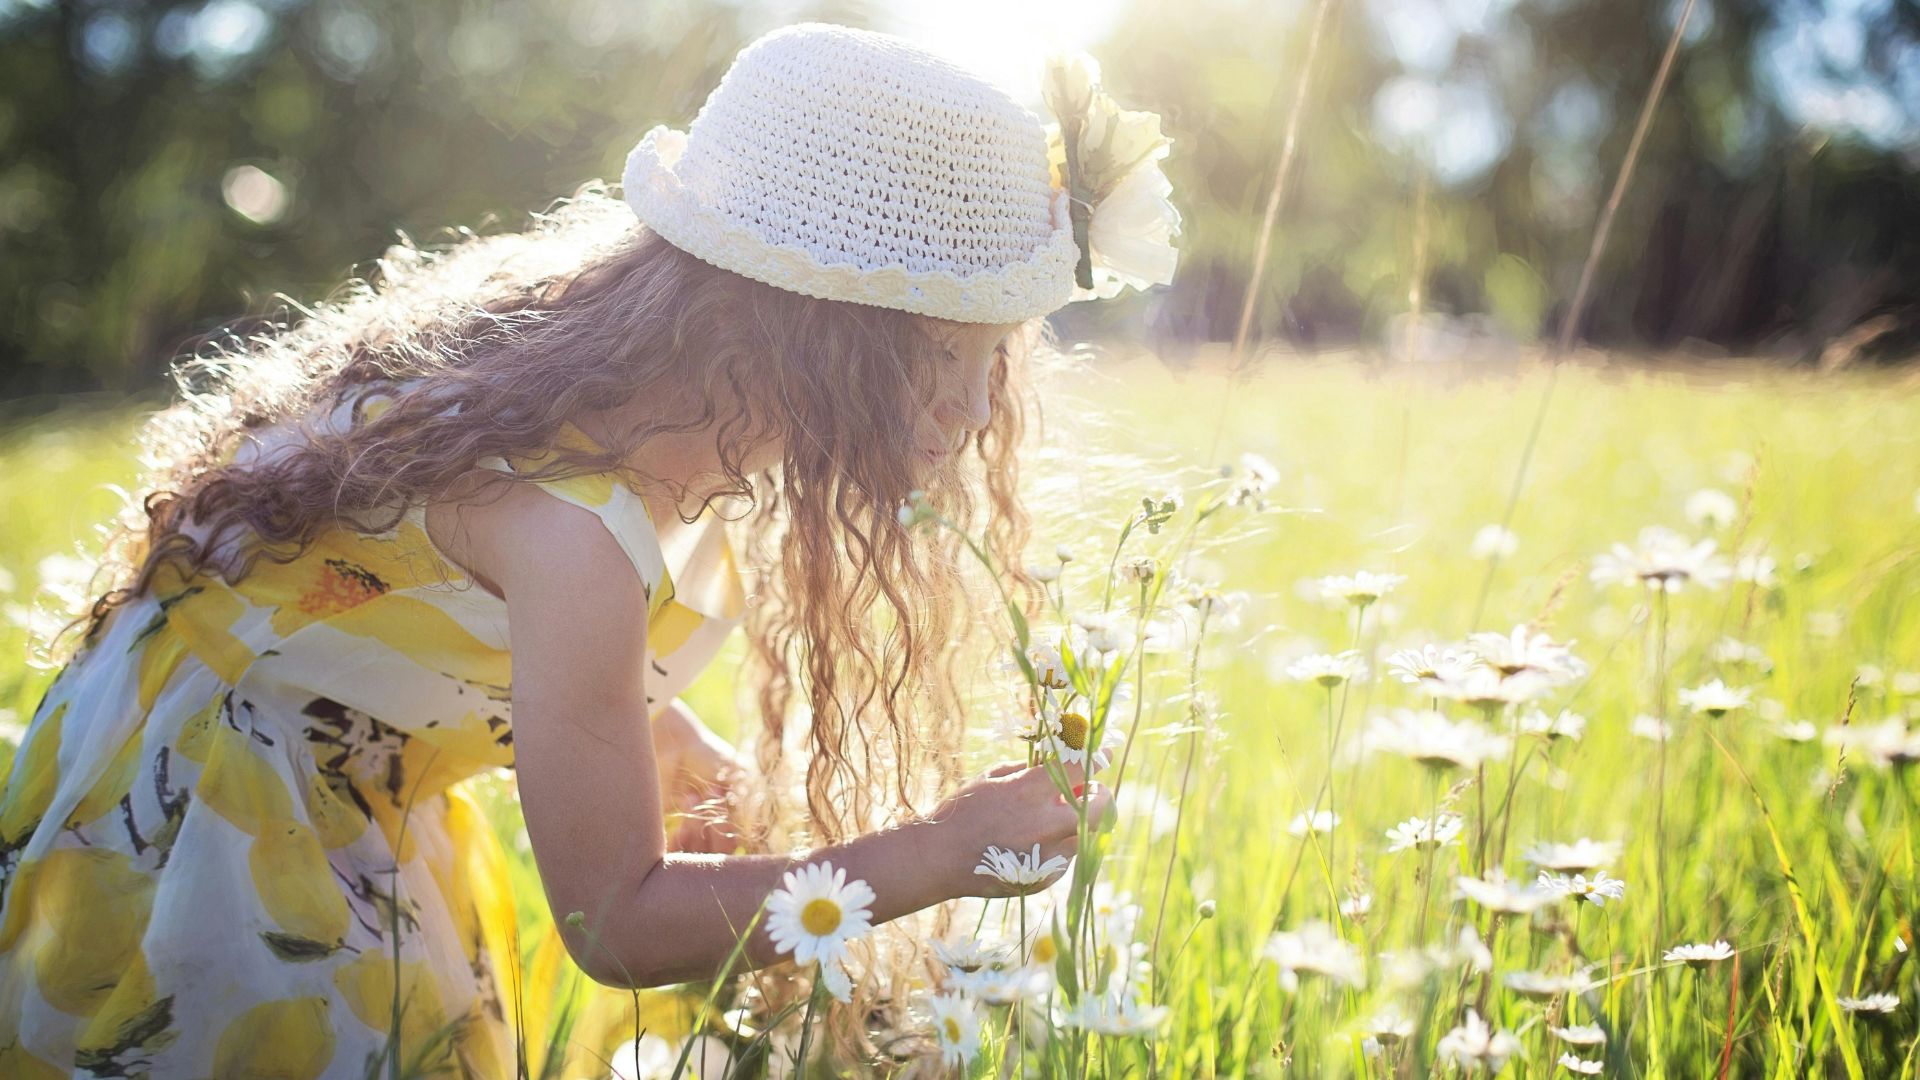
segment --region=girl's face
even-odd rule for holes
[[[1021,328],[1021,324],[985,324],[930,320],[935,341],[944,346],[933,404],[920,419],[918,448],[925,466],[938,466],[961,448],[972,434],[986,427],[991,419],[989,379],[1005,339]]]

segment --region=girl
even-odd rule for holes
[[[184,402],[155,419],[146,448],[159,467],[119,546],[120,578],[93,606],[80,645],[35,712],[0,802],[0,1075],[321,1076],[401,1068],[492,1076],[514,1073],[519,950],[505,860],[464,781],[511,767],[545,896],[571,958],[597,981],[644,987],[712,975],[786,869],[824,860],[871,884],[876,923],[957,897],[1006,892],[972,870],[987,845],[1071,855],[1077,816],[1041,769],[1005,765],[953,790],[963,707],[954,650],[969,622],[952,534],[902,528],[895,511],[914,488],[956,522],[978,516],[961,458],[982,462],[995,561],[1014,567],[1029,525],[1015,498],[1027,362],[1045,338],[1043,318],[1073,297],[1081,250],[1035,117],[978,77],[887,36],[810,23],[773,32],[742,51],[687,133],[654,128],[628,159],[624,207],[589,186],[525,234],[471,240],[443,255],[393,249],[373,285],[238,354],[183,367]],[[762,728],[751,769],[677,698],[738,624],[747,630]],[[737,556],[717,510],[749,510],[750,558]],[[777,950],[756,930],[745,963],[771,963]],[[739,566],[769,567],[750,604]],[[953,792],[928,809],[931,783]]]

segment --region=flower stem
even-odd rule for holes
[[[1655,888],[1657,941],[1667,942],[1665,875],[1666,851],[1666,773],[1669,737],[1666,728],[1665,688],[1666,684],[1666,655],[1668,639],[1668,601],[1664,585],[1656,585],[1655,599],[1657,616],[1656,678],[1654,710],[1658,736],[1656,775],[1656,813]]]
[[[813,1033],[813,1023],[821,993],[825,986],[823,971],[817,971],[815,980],[810,990],[806,1011],[804,1015],[799,1052],[794,1073],[796,1080],[803,1080],[806,1074],[806,1064]]]

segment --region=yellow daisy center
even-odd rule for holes
[[[1075,751],[1085,751],[1089,732],[1087,718],[1075,712],[1063,712],[1060,719],[1062,742]]]
[[[962,1033],[959,1025],[954,1017],[946,1017],[944,1021],[944,1029],[947,1040],[951,1043],[957,1044],[961,1041]]]
[[[800,921],[804,929],[810,934],[816,936],[824,936],[830,934],[840,926],[842,919],[842,910],[834,900],[827,898],[818,898],[807,903],[800,913]]]
[[[1051,964],[1056,956],[1055,945],[1050,935],[1041,935],[1035,941],[1032,951],[1033,962],[1044,965]]]

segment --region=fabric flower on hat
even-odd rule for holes
[[[1046,104],[1057,120],[1046,127],[1056,207],[1065,206],[1081,249],[1072,300],[1112,298],[1128,286],[1143,290],[1154,284],[1171,284],[1179,253],[1171,240],[1180,233],[1181,215],[1169,198],[1173,187],[1158,163],[1169,153],[1171,140],[1162,134],[1158,114],[1123,109],[1100,88],[1098,62],[1084,52],[1050,57],[1043,90]]]

